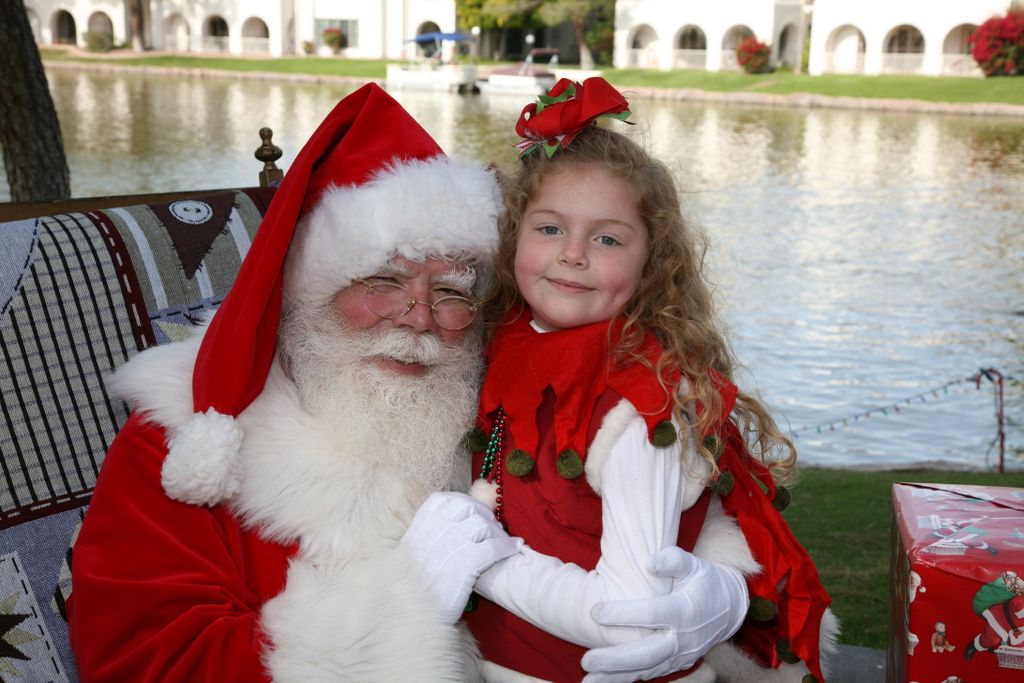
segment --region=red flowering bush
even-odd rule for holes
[[[756,74],[763,73],[768,70],[768,65],[770,54],[770,47],[764,43],[760,42],[756,37],[750,36],[742,41],[739,45],[736,52],[737,60],[739,64],[747,74]]]
[[[324,29],[322,36],[324,44],[328,46],[331,50],[335,52],[347,46],[347,39],[343,31],[340,28],[332,27]]]
[[[973,57],[986,76],[1020,75],[1024,74],[1024,9],[1012,7],[1004,17],[992,17],[979,26],[969,39]]]

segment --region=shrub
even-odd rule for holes
[[[347,46],[347,39],[343,31],[340,28],[330,27],[324,30],[322,35],[324,44],[331,48],[335,52]]]
[[[312,55],[315,50],[315,46],[313,41],[305,40],[302,44],[302,48],[305,55]]]
[[[1017,5],[1010,8],[1005,16],[990,18],[978,27],[969,40],[973,57],[986,76],[1008,76],[1024,74],[1024,8]]]
[[[107,52],[114,48],[114,37],[112,33],[106,32],[98,32],[88,31],[83,34],[87,51],[100,52]]]
[[[756,39],[756,37],[750,36],[742,41],[738,47],[736,54],[738,63],[747,74],[756,74],[763,73],[768,70],[768,64],[770,56],[770,47]]]

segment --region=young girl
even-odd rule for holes
[[[527,106],[517,125],[523,168],[507,190],[508,209],[500,227],[495,290],[488,304],[492,325],[474,461],[474,494],[489,501],[511,535],[524,538],[529,547],[482,574],[475,587],[482,597],[466,617],[485,657],[485,675],[492,680],[580,681],[584,673],[579,660],[586,649],[641,637],[643,630],[600,626],[590,615],[596,603],[670,591],[672,581],[648,574],[647,559],[661,548],[674,545],[745,574],[752,602],[747,620],[731,642],[715,648],[689,672],[691,681],[801,681],[806,674],[823,681],[819,651],[821,624],[829,601],[811,562],[778,513],[788,500],[788,490],[775,484],[794,470],[795,451],[758,400],[731,383],[733,360],[717,325],[697,237],[683,221],[676,187],[667,169],[624,136],[593,124],[602,115],[626,119],[627,101],[601,78],[578,84],[563,80],[535,105]]]

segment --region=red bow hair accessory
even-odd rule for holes
[[[628,102],[622,94],[601,77],[591,77],[581,84],[564,78],[559,80],[546,95],[540,96],[537,102],[529,104],[524,108],[516,125],[516,133],[525,139],[516,145],[520,152],[520,158],[542,147],[549,159],[560,149],[568,146],[577,135],[599,118],[612,117],[627,123],[626,119],[630,114]]]

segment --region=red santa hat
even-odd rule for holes
[[[496,239],[496,221],[502,203],[493,171],[447,158],[434,140],[392,97],[375,84],[368,84],[342,99],[313,134],[288,170],[259,228],[233,286],[211,322],[200,347],[192,376],[193,415],[184,425],[171,431],[162,472],[162,486],[171,498],[194,504],[213,505],[239,492],[241,431],[234,420],[262,391],[274,357],[283,297],[310,297],[313,301],[327,298],[359,277],[370,275],[397,254],[417,261],[432,256],[488,262]]]

